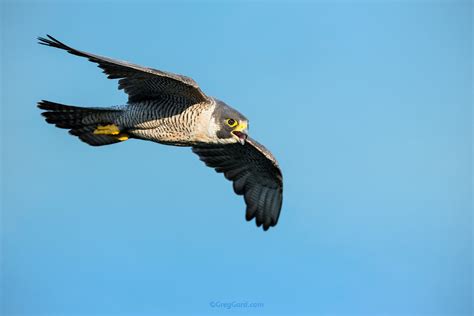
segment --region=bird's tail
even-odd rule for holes
[[[127,140],[129,138],[128,134],[123,131],[114,123],[121,114],[122,110],[111,108],[91,108],[71,106],[47,101],[44,100],[38,103],[38,107],[45,111],[41,114],[47,119],[45,121],[60,128],[70,129],[69,133],[80,138],[83,141],[92,146],[101,146],[116,143]]]

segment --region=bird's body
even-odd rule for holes
[[[215,123],[212,116],[217,105],[224,106],[220,101],[210,97],[209,101],[195,104],[187,107],[174,107],[172,101],[165,102],[153,100],[134,103],[127,105],[122,108],[122,114],[113,122],[124,129],[128,130],[129,135],[141,139],[150,140],[159,143],[178,146],[190,146],[202,144],[219,143],[226,144],[228,140],[215,138]]]
[[[124,106],[121,113],[114,122],[119,127],[126,130],[129,135],[136,138],[153,141],[159,143],[178,146],[191,146],[200,142],[205,142],[209,139],[205,127],[211,118],[214,105],[210,103],[199,103],[183,108],[175,108],[171,106],[167,106],[160,101],[150,100],[131,104]]]
[[[117,107],[91,108],[66,105],[43,100],[37,105],[42,109],[47,122],[54,124],[58,127],[69,129],[71,134],[92,146],[101,146],[125,141],[131,138],[146,140],[168,145],[192,147],[194,152],[209,166],[215,168],[217,172],[223,172],[226,178],[234,182],[234,192],[244,195],[247,206],[246,219],[256,218],[257,224],[266,230],[277,223],[282,203],[282,175],[275,158],[266,148],[247,136],[248,121],[246,117],[220,100],[205,95],[191,78],[119,61],[83,52],[72,48],[48,36],[49,39],[39,38],[41,44],[63,49],[74,55],[85,57],[98,64],[111,79],[119,79],[119,88],[124,90],[129,96],[128,104]]]

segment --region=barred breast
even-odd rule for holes
[[[210,137],[208,127],[215,106],[215,102],[198,103],[190,106],[185,99],[178,96],[165,96],[157,100],[149,100],[130,104],[124,109],[123,114],[118,120],[118,124],[125,129],[132,136],[142,139],[154,141],[160,143],[179,146],[189,146],[208,141]]]

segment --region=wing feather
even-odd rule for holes
[[[261,190],[261,192],[258,198],[258,203],[256,219],[257,223],[257,226],[261,226],[264,222],[264,221],[267,217],[270,218],[270,216],[264,216],[266,212],[267,211],[265,206],[267,194],[269,190],[267,187],[263,186]]]
[[[93,54],[78,50],[68,46],[47,34],[48,38],[38,37],[40,44],[65,50],[74,55],[87,58],[88,60],[97,64],[103,71],[109,79],[119,79],[119,89],[123,89],[129,96],[129,103],[159,98],[164,95],[181,97],[185,100],[185,104],[189,106],[198,103],[208,101],[208,97],[203,93],[196,82],[189,77],[142,66]]]
[[[246,174],[242,176],[235,179],[233,183],[233,188],[235,193],[239,195],[241,195],[245,193],[245,186],[248,178],[250,174],[248,173],[246,173]]]
[[[238,144],[197,146],[193,147],[193,152],[197,154],[206,165],[213,168],[218,172],[224,173],[225,177],[229,180],[233,181],[233,187],[236,194],[244,195],[244,199],[247,206],[246,211],[246,219],[250,221],[255,217],[257,226],[263,226],[264,230],[276,225],[280,214],[283,188],[283,184],[281,171],[276,160],[270,152],[262,145],[249,137],[244,146]]]

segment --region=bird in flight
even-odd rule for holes
[[[232,182],[235,193],[243,196],[246,204],[246,219],[250,221],[255,218],[257,227],[262,226],[265,231],[277,224],[282,204],[283,183],[281,170],[275,158],[264,146],[248,136],[248,121],[246,117],[222,101],[204,94],[196,82],[189,77],[145,67],[77,50],[47,35],[47,38],[38,37],[40,44],[64,50],[71,54],[86,58],[100,67],[109,79],[118,79],[119,86],[128,96],[128,104],[117,107],[81,107],[61,104],[44,100],[37,104],[47,122],[60,128],[69,129],[69,133],[92,146],[100,146],[123,142],[130,139],[147,140],[167,145],[180,146],[190,146],[195,154],[208,166],[213,168]]]

